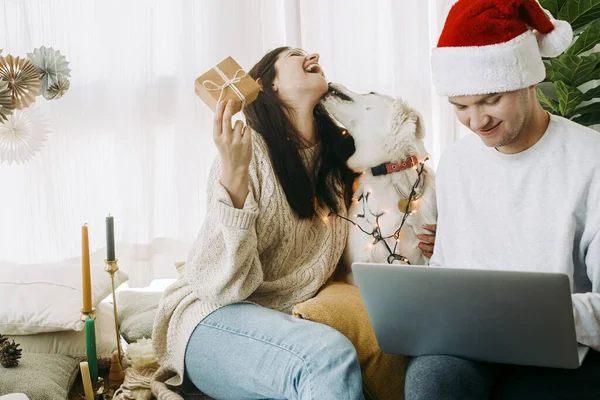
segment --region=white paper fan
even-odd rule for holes
[[[65,56],[60,54],[60,51],[43,46],[35,49],[32,53],[27,54],[28,60],[33,64],[40,74],[41,80],[41,94],[47,99],[52,99],[51,94],[48,93],[48,89],[53,86],[59,84],[59,80],[62,76],[64,82],[70,75],[69,62],[67,61]]]
[[[30,161],[43,146],[50,131],[48,124],[42,117],[40,112],[35,108],[29,108],[22,110],[15,110],[13,114],[9,116],[6,122],[0,124],[0,163],[6,162],[10,164],[14,162],[20,164]]]

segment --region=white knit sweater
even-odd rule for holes
[[[260,135],[253,132],[253,157],[250,166],[249,194],[242,209],[235,209],[227,192],[220,183],[221,165],[219,160],[215,161],[208,180],[207,213],[203,225],[187,259],[183,276],[167,288],[161,300],[154,324],[153,335],[154,348],[161,367],[153,379],[153,393],[158,399],[179,398],[164,385],[181,385],[184,374],[184,358],[187,342],[198,323],[212,312],[226,305],[242,301],[249,301],[271,309],[289,313],[294,305],[313,297],[333,273],[346,245],[348,224],[340,218],[324,218],[329,212],[321,209],[317,217],[301,220],[291,209],[273,169],[266,144]],[[315,148],[301,151],[308,169],[315,166]],[[345,216],[345,208],[340,198],[341,208]]]
[[[579,342],[600,351],[600,137],[597,132],[560,117],[553,115],[547,130],[541,139],[532,147],[520,153],[509,155],[485,146],[476,135],[468,135],[443,154],[437,171],[436,182],[438,205],[438,223],[435,249],[431,264],[464,268],[482,268],[500,270],[515,270],[565,273],[570,277],[577,338]]]

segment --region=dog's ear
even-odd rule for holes
[[[420,113],[415,110],[412,110],[410,115],[410,119],[414,121],[416,130],[415,131],[415,135],[417,139],[423,139],[425,136],[425,125],[422,117]]]
[[[402,100],[398,99],[393,106],[393,113],[397,117],[393,118],[392,131],[396,133],[410,134],[414,134],[417,139],[423,139],[425,136],[425,125],[422,117],[420,113],[410,107]],[[414,132],[412,131],[414,126]]]

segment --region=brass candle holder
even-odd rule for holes
[[[96,318],[96,308],[92,307],[90,311],[85,311],[83,308],[79,311],[81,311],[81,315],[80,319],[83,321],[85,321],[90,318],[95,320]]]
[[[118,355],[118,361],[119,365],[118,368],[122,368],[121,363],[123,356],[118,325],[117,303],[116,299],[115,288],[114,275],[119,269],[118,263],[118,259],[110,261],[105,259],[105,271],[109,273],[111,277],[112,288],[113,302],[113,306],[115,329],[116,339],[117,343]]]

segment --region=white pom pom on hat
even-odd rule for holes
[[[536,34],[540,51],[541,57],[556,57],[565,51],[571,44],[573,40],[573,32],[571,26],[568,22],[560,20],[551,19],[552,24],[554,25],[554,29],[548,33],[545,34],[541,33]]]

